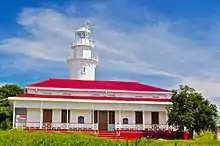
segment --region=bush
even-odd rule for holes
[[[39,132],[30,133],[19,130],[10,130],[6,131],[0,131],[0,146],[156,146],[185,146],[194,145],[192,146],[201,145],[220,145],[220,143],[219,142],[212,139],[204,139],[204,140],[199,137],[199,140],[184,141],[182,140],[169,141],[163,140],[155,140],[143,139],[131,141],[121,140],[112,140],[102,139],[95,136],[91,134],[87,134],[78,132],[64,133],[55,132],[51,133]]]

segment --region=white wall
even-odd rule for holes
[[[85,123],[92,123],[92,111],[90,110],[70,110],[70,123],[78,123],[78,117],[80,116],[84,116]],[[27,122],[40,122],[40,109],[28,108],[27,111]],[[121,111],[121,118],[120,116],[121,123],[123,122],[123,118],[128,118],[129,124],[135,124],[135,112],[133,111]],[[60,123],[61,121],[61,109],[53,109],[52,116],[52,122],[55,122]],[[166,112],[159,112],[159,124],[166,124],[167,117]],[[145,124],[151,124],[151,112],[145,111],[144,120],[145,118]],[[119,112],[117,111],[115,111],[115,123],[118,124],[119,122]]]
[[[147,111],[145,111],[145,117],[144,115],[145,123],[146,124],[151,124],[151,112]]]
[[[129,122],[129,124],[135,124],[135,111],[121,111],[121,119],[120,117],[121,123],[123,122],[123,118],[128,118]],[[147,111],[145,111],[144,114],[144,121],[145,119],[144,123],[147,125],[150,124],[148,125],[152,124],[151,117],[151,112]],[[166,124],[167,118],[166,112],[159,112],[159,124]],[[119,123],[119,113],[117,110],[115,113],[115,123]]]
[[[74,60],[71,65],[70,69],[71,73],[70,78],[73,79],[90,80],[94,80],[95,78],[95,71],[96,65],[88,61],[84,60],[83,62],[80,60]],[[82,67],[86,67],[86,72],[84,73],[82,73]]]
[[[92,103],[74,102],[61,102],[63,101],[58,102],[50,101],[52,102],[46,101],[41,101],[43,102],[37,101],[16,101],[15,107],[26,108],[40,108],[42,105],[42,108],[49,109],[70,109],[89,110],[93,110],[91,109],[98,110],[117,110],[122,109],[125,111],[144,111],[142,110],[149,111],[166,111],[166,105],[146,104],[147,105],[137,104],[120,104],[120,106],[119,108],[119,104],[111,103]]]
[[[135,124],[135,112],[133,111],[121,111],[121,120],[120,118],[121,122],[122,123],[123,123],[123,119],[126,118],[128,118],[128,124]]]
[[[89,39],[85,39],[79,38],[81,39],[76,39],[73,44],[73,46],[77,45],[81,46],[79,45],[84,45],[91,46],[91,43]],[[93,46],[92,45],[92,47],[93,47]]]
[[[159,124],[166,124],[167,118],[166,112],[159,112]]]
[[[55,122],[60,123],[61,121],[61,110],[59,109],[53,109],[52,112],[52,122]]]
[[[78,116],[84,116],[85,123],[91,123],[92,121],[92,112],[89,110],[70,110],[70,123],[77,123],[78,121]],[[28,108],[27,111],[27,122],[40,122],[40,109],[38,109]],[[61,110],[63,109],[52,109],[52,122],[55,122],[60,123],[61,121],[61,113],[62,115]]]
[[[40,109],[28,108],[27,111],[27,122],[40,122]]]
[[[84,116],[84,123],[92,123],[92,111],[90,110],[70,110],[70,123],[78,123],[78,117],[80,116]]]
[[[141,110],[150,111],[166,111],[166,105],[160,105],[150,104],[146,105],[136,104],[120,104],[120,106],[119,108],[119,104],[111,103],[91,103],[73,102],[61,102],[63,101],[58,102],[50,101],[52,102],[46,101],[41,101],[43,102],[37,101],[16,101],[15,107],[26,108],[39,108],[41,107],[47,109],[72,109],[89,110],[93,110],[91,109],[98,110],[117,110],[122,109],[125,111],[132,111],[130,110],[137,111],[143,111]]]

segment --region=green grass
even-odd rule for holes
[[[132,141],[118,140],[111,140],[101,139],[91,134],[77,133],[57,133],[59,132],[49,133],[38,132],[32,133],[24,132],[20,130],[11,130],[7,131],[0,131],[0,146],[218,146],[220,145],[220,141],[214,140],[212,134],[207,132],[207,133],[200,135],[202,136],[195,135],[195,139],[193,140],[152,140],[144,139]]]

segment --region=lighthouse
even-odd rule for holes
[[[67,63],[70,69],[70,79],[81,80],[95,80],[95,70],[99,60],[98,61],[98,57],[96,53],[94,53],[94,41],[90,38],[91,34],[91,27],[90,23],[87,22],[86,25],[80,28],[75,31],[75,39],[71,47],[71,54],[69,58],[67,59]]]

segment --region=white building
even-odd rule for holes
[[[72,52],[70,57],[67,61],[71,71],[70,79],[48,79],[48,80],[32,84],[25,87],[25,93],[17,97],[9,97],[9,100],[13,102],[13,126],[17,127],[37,129],[75,129],[111,131],[117,129],[142,130],[154,126],[167,128],[166,121],[167,121],[166,106],[172,104],[170,101],[171,91],[135,82],[113,81],[103,81],[95,80],[95,69],[99,61],[97,55],[93,53],[94,43],[90,38],[91,31],[88,25],[77,30],[75,34],[75,41],[72,47]]]

